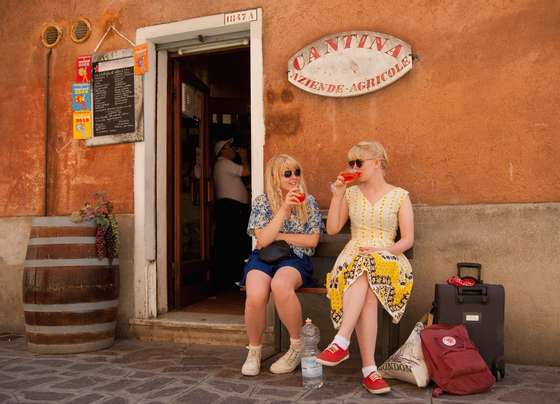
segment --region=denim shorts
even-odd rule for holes
[[[310,258],[305,254],[302,259],[295,255],[285,259],[282,259],[272,264],[264,262],[259,258],[259,250],[253,250],[244,267],[244,272],[243,277],[240,282],[240,286],[244,286],[248,272],[252,270],[258,270],[273,278],[278,269],[286,266],[294,268],[299,272],[302,279],[302,287],[311,287],[313,284],[312,276],[313,268]]]

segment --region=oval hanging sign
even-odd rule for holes
[[[347,97],[360,95],[378,90],[394,82],[402,77],[412,69],[412,53],[411,46],[405,42],[393,36],[382,33],[366,31],[352,31],[328,35],[306,46],[294,54],[288,61],[288,80],[294,85],[305,91],[324,96],[335,97]]]

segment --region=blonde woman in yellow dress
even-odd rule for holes
[[[334,366],[348,358],[348,348],[352,332],[356,331],[362,361],[363,385],[370,393],[379,394],[390,391],[390,386],[378,375],[374,357],[377,332],[377,309],[379,303],[391,315],[394,323],[398,323],[402,317],[412,289],[413,279],[410,263],[402,253],[412,247],[414,240],[413,210],[407,191],[386,182],[385,173],[388,162],[387,155],[382,145],[373,141],[363,141],[353,146],[348,153],[349,167],[360,175],[350,187],[340,174],[332,186],[332,196],[327,219],[327,232],[332,235],[338,233],[350,217],[351,225],[351,239],[340,254],[331,272],[327,277],[327,286],[331,309],[331,319],[338,332],[333,341],[317,358],[323,365]],[[396,232],[400,228],[401,239],[395,243]]]

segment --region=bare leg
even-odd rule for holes
[[[340,335],[348,340],[350,340],[363,308],[366,298],[367,292],[369,288],[365,274],[363,274],[344,292],[343,299],[343,318],[341,326],[337,334]]]
[[[301,286],[302,282],[301,276],[295,268],[289,267],[283,267],[278,269],[271,282],[271,289],[276,308],[281,321],[286,326],[291,339],[299,339],[302,325],[302,312],[300,302],[296,295],[295,290]]]
[[[247,273],[246,285],[245,323],[250,346],[261,346],[262,337],[266,324],[266,306],[269,299],[271,278],[263,272],[258,270],[252,270]]]
[[[357,323],[356,326],[356,333],[363,365],[364,368],[375,364],[374,356],[376,343],[377,331],[377,325],[378,303],[377,298],[369,286],[368,287],[364,305]]]

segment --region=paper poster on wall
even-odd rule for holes
[[[76,83],[88,83],[91,81],[91,77],[92,55],[82,55],[77,58],[76,69]]]
[[[91,93],[89,84],[72,84],[72,111],[91,111]]]
[[[142,75],[149,70],[148,57],[148,52],[147,44],[142,44],[134,47],[134,75]]]
[[[77,111],[73,113],[73,135],[74,139],[87,139],[91,138],[92,130],[92,119],[90,111]]]

